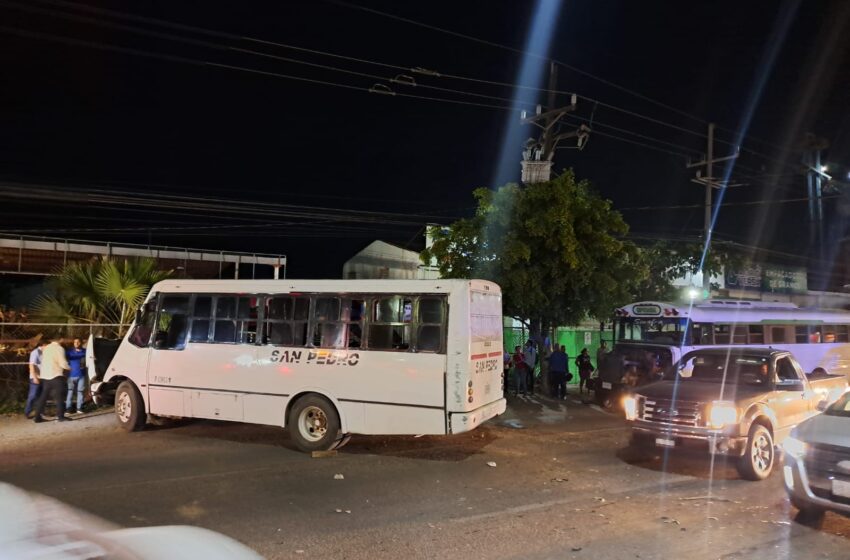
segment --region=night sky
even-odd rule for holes
[[[290,277],[340,277],[343,261],[376,238],[419,250],[424,222],[449,222],[472,211],[472,189],[493,184],[504,133],[515,88],[450,77],[516,84],[535,1],[419,2],[313,1],[72,3],[53,0],[0,1],[0,178],[25,190],[3,188],[2,232],[288,254]],[[684,164],[703,153],[708,119],[718,123],[716,155],[730,154],[737,129],[752,118],[733,175],[748,185],[727,191],[725,203],[805,197],[805,180],[799,170],[801,138],[809,131],[830,141],[824,160],[846,185],[850,165],[850,2],[563,0],[549,51],[534,50],[577,69],[559,66],[558,90],[579,93],[577,118],[593,120],[593,132],[584,151],[559,150],[555,168],[572,167],[622,210],[636,237],[691,237],[701,234],[703,209],[659,207],[700,205],[704,193]],[[718,237],[778,251],[806,254],[805,202],[723,207],[717,229]],[[835,241],[847,233],[836,190],[827,202],[829,239]],[[440,77],[257,42],[262,40],[405,68],[421,67],[440,73]],[[368,93],[377,82],[398,93],[490,105],[500,108]],[[346,70],[350,73],[239,51],[233,47]],[[413,76],[419,87],[388,82],[398,74]],[[117,193],[110,203],[91,199],[93,191]],[[162,204],[161,195],[182,196],[181,205]],[[101,10],[117,10],[140,18],[127,20]],[[333,84],[298,81],[270,74],[294,76]],[[142,208],[126,204],[135,200],[151,202]],[[517,179],[521,146],[516,146]],[[534,131],[525,126],[522,140]]]

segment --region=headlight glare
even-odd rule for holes
[[[625,414],[627,420],[635,420],[637,417],[637,398],[633,396],[626,396],[623,400],[623,406]]]
[[[710,407],[709,422],[709,427],[719,429],[727,425],[734,424],[737,422],[738,411],[734,404],[732,403],[720,401],[714,401]]]

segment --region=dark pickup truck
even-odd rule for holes
[[[706,349],[690,352],[665,372],[662,380],[640,387],[623,401],[626,417],[632,424],[633,445],[643,448],[650,446],[666,448],[700,447],[712,454],[736,456],[738,470],[742,477],[751,480],[763,480],[773,469],[776,452],[775,446],[785,438],[793,427],[819,412],[818,404],[824,401],[831,404],[847,389],[847,379],[840,375],[805,375],[790,352],[771,349],[733,348]]]

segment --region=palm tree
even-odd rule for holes
[[[68,264],[59,271],[53,282],[56,295],[43,295],[34,302],[34,317],[43,322],[118,324],[113,334],[123,336],[125,326],[131,324],[134,312],[144,301],[151,286],[157,282],[171,276],[173,271],[159,271],[153,258],[140,258],[117,260],[104,258],[84,262]]]

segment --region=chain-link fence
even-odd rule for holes
[[[23,410],[27,396],[29,384],[29,356],[42,340],[50,340],[61,336],[69,341],[74,338],[82,338],[84,345],[90,334],[98,336],[113,336],[122,326],[114,324],[78,324],[34,323],[0,323],[0,412],[18,412]]]

